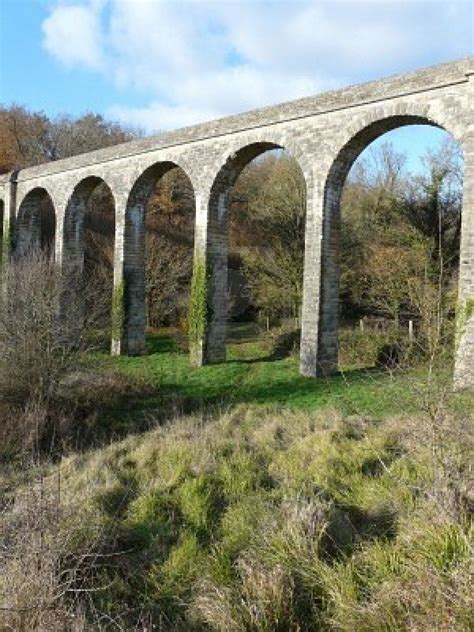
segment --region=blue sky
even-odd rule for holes
[[[0,0],[0,101],[5,104],[18,103],[49,114],[95,112],[150,131],[173,128],[338,87],[472,55],[474,51],[474,1],[385,1],[249,0],[234,1],[128,0]],[[438,142],[440,132],[430,129],[401,129],[392,135],[398,150],[410,153],[409,169],[418,167],[417,154]]]

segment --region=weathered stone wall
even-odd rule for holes
[[[337,367],[338,343],[339,248],[340,198],[345,178],[353,162],[368,144],[385,132],[401,126],[420,123],[442,127],[452,134],[464,150],[466,167],[459,292],[460,308],[456,379],[460,386],[474,386],[474,259],[474,147],[473,111],[474,60],[470,58],[456,62],[339,90],[206,123],[24,170],[13,177],[3,177],[0,181],[0,198],[5,200],[4,224],[15,243],[27,228],[22,222],[19,210],[27,195],[37,188],[46,190],[53,201],[56,213],[56,254],[59,262],[69,258],[81,259],[80,228],[84,204],[78,204],[73,195],[86,182],[106,181],[114,198],[116,215],[114,301],[120,319],[114,324],[114,352],[141,353],[144,347],[144,208],[154,182],[173,165],[181,167],[189,177],[195,192],[196,213],[195,232],[195,261],[205,268],[204,283],[206,291],[199,300],[207,300],[200,313],[207,315],[202,340],[197,342],[195,357],[198,363],[225,360],[227,271],[227,236],[229,192],[237,176],[251,159],[272,147],[286,148],[300,165],[307,187],[307,212],[301,368],[303,374],[311,376],[332,371]]]

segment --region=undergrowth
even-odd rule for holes
[[[344,415],[334,407],[316,411],[280,409],[240,405],[210,417],[192,415],[86,453],[70,455],[59,464],[43,466],[33,482],[17,482],[4,495],[3,530],[4,554],[1,575],[3,629],[217,631],[390,630],[470,630],[473,624],[470,593],[472,532],[469,518],[472,501],[467,484],[472,434],[472,413],[439,404],[421,415],[402,414],[381,420],[363,415]]]

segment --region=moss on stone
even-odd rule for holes
[[[466,330],[468,323],[474,316],[474,298],[468,298],[462,306],[460,304],[456,321],[456,349],[458,349]]]
[[[199,257],[195,262],[191,287],[189,310],[188,316],[191,357],[193,362],[197,361],[197,356],[202,354],[202,350],[207,327],[209,314],[208,299],[208,276],[206,273],[206,263],[204,257]]]
[[[124,303],[125,297],[125,284],[123,280],[115,286],[113,291],[112,308],[112,340],[117,341],[122,340],[125,318],[125,307]]]

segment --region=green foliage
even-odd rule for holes
[[[466,328],[469,322],[474,316],[474,298],[468,298],[464,305],[459,305],[457,314],[456,319],[456,348],[458,347],[463,337],[466,332]]]
[[[126,524],[129,529],[141,534],[141,538],[143,546],[150,546],[155,542],[159,541],[161,548],[172,545],[176,540],[178,528],[180,528],[182,521],[178,506],[171,494],[161,491],[152,491],[154,492],[142,493],[128,505]]]
[[[339,332],[339,355],[341,365],[347,367],[372,367],[376,365],[380,352],[385,345],[393,345],[400,341],[404,333],[404,340],[407,340],[407,331],[404,332],[395,326],[385,328],[378,330],[366,324],[363,331],[359,327],[349,328],[342,328]]]
[[[112,341],[121,341],[123,334],[123,330],[125,322],[125,281],[121,280],[118,284],[114,286],[112,301]]]
[[[267,337],[271,357],[275,359],[282,359],[291,356],[298,356],[300,347],[301,335],[301,330],[290,327],[287,326],[273,329],[268,332]]]
[[[221,524],[221,534],[220,551],[233,561],[238,553],[245,549],[248,544],[251,540],[259,525],[269,518],[271,509],[271,505],[265,501],[265,496],[260,493],[250,493],[237,496],[233,495],[231,503],[223,514]]]
[[[180,487],[178,491],[179,505],[182,513],[187,524],[199,534],[204,534],[212,530],[219,516],[222,506],[223,498],[219,481],[214,476],[202,475],[196,478],[187,478]]]
[[[202,353],[202,346],[204,343],[209,315],[208,294],[208,279],[211,273],[206,270],[206,263],[203,256],[195,258],[191,288],[188,321],[188,323],[191,352],[193,355]]]
[[[346,318],[359,317],[364,314],[380,314],[398,321],[402,317],[417,318],[422,334],[421,343],[428,347],[429,355],[437,345],[438,324],[443,330],[454,308],[452,288],[456,281],[455,276],[459,255],[462,166],[462,155],[452,139],[442,144],[437,151],[424,156],[426,171],[415,176],[406,171],[406,157],[396,153],[389,142],[369,152],[356,163],[344,188],[342,203],[342,241],[341,284],[342,312]],[[435,325],[434,321],[441,316],[443,322]]]
[[[195,534],[183,531],[177,543],[169,550],[169,554],[164,563],[154,563],[147,575],[147,585],[150,598],[159,603],[169,614],[170,618],[176,618],[176,612],[182,609],[183,599],[189,599],[194,584],[202,572],[202,566],[206,561],[206,554],[200,545]]]
[[[236,214],[239,228],[249,231],[248,244],[238,248],[242,258],[246,279],[251,292],[253,302],[263,317],[288,316],[299,318],[302,295],[306,198],[306,184],[298,163],[286,154],[277,156],[270,154],[248,166],[237,180],[232,197],[232,211]],[[239,233],[234,239],[239,242]]]
[[[125,381],[134,381],[147,386],[147,391],[139,397],[135,396],[119,399],[116,406],[104,411],[104,418],[112,429],[122,432],[135,423],[138,415],[145,417],[152,413],[164,418],[179,411],[202,411],[242,403],[263,406],[284,406],[292,409],[317,410],[337,403],[338,408],[346,414],[358,413],[382,417],[396,413],[401,406],[404,410],[419,411],[422,403],[410,387],[424,382],[428,371],[422,366],[397,370],[392,374],[372,369],[379,349],[385,342],[387,335],[368,329],[364,332],[341,330],[341,373],[319,380],[305,378],[298,374],[298,357],[273,360],[264,339],[255,341],[244,341],[228,345],[227,353],[229,361],[224,364],[204,366],[197,371],[190,366],[188,356],[170,335],[163,333],[150,336],[148,342],[150,352],[147,356],[133,357],[125,356],[111,357],[101,353],[92,358],[104,370],[112,370]],[[188,448],[176,443],[176,463],[185,468],[189,459]],[[171,474],[177,470],[171,461],[163,470]],[[448,377],[449,367],[445,366],[439,369],[441,378]],[[372,368],[368,374],[360,369]]]

